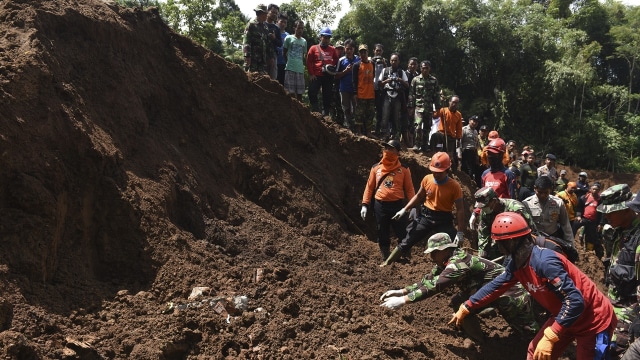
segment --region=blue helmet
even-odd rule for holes
[[[320,36],[332,36],[332,32],[330,28],[328,27],[326,27],[322,29],[320,33]]]

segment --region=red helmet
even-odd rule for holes
[[[518,213],[512,212],[505,212],[497,215],[492,225],[491,232],[491,238],[496,241],[503,240],[508,240],[531,234],[531,229],[523,216]]]
[[[499,138],[498,138],[491,140],[487,146],[487,151],[494,153],[504,153],[506,150],[506,145],[503,139]]]

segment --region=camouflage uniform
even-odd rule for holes
[[[618,227],[610,237],[611,258],[609,270],[607,275],[609,284],[608,295],[613,303],[624,303],[627,301],[636,301],[636,295],[637,287],[640,283],[637,276],[640,272],[640,217],[636,216],[629,227],[625,228]],[[618,184],[607,189],[600,194],[600,203],[596,211],[607,214],[628,209],[627,202],[632,196],[629,186],[626,184]]]
[[[267,36],[269,32],[266,24],[258,21],[258,19],[255,19],[248,23],[245,29],[243,40],[243,48],[244,56],[250,58],[251,60],[250,66],[245,66],[245,71],[258,72],[265,74],[267,73],[267,52],[272,46]]]
[[[478,234],[478,250],[486,252],[485,253],[484,257],[491,259],[495,258],[501,255],[495,244],[491,239],[491,227],[495,218],[500,212],[493,212],[489,214],[482,210],[479,217]],[[525,206],[520,202],[513,199],[500,198],[498,199],[504,206],[503,212],[515,212],[521,214],[531,228],[534,233],[537,233],[537,229],[531,214]]]
[[[504,272],[504,268],[500,265],[474,255],[467,254],[463,249],[455,249],[445,268],[435,266],[431,273],[424,276],[421,282],[406,287],[407,297],[412,302],[428,298],[440,292],[450,286],[456,284],[461,291],[458,295],[454,296],[450,305],[455,309],[466,299],[487,283]],[[496,307],[513,329],[520,333],[535,334],[539,328],[534,319],[530,294],[518,283],[508,290],[491,305]]]
[[[420,145],[423,149],[427,149],[428,137],[431,126],[431,121],[434,104],[437,111],[441,107],[440,100],[440,89],[437,78],[430,74],[427,79],[421,74],[412,79],[409,91],[409,105],[415,109],[415,114],[414,118],[416,129],[416,139],[415,143]],[[425,116],[427,121],[422,121]]]

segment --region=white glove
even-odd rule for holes
[[[389,290],[384,293],[380,298],[381,301],[385,299],[386,298],[391,297],[402,296],[404,295],[404,291],[403,289],[400,289],[396,290]]]
[[[471,216],[469,220],[469,226],[471,230],[477,230],[477,226],[476,221],[477,216],[475,212],[472,212]]]
[[[412,208],[409,214],[409,220],[413,220],[417,219],[417,208]]]
[[[405,304],[405,300],[404,296],[400,296],[402,297],[390,297],[384,300],[384,303],[380,305],[386,307],[390,309],[396,309],[400,307]]]
[[[405,213],[406,211],[404,207],[402,209],[395,214],[392,218],[393,220],[397,220],[401,218]]]
[[[367,213],[367,207],[366,205],[362,205],[361,211],[360,213],[362,220],[365,220]]]
[[[458,231],[454,240],[453,243],[457,245],[461,245],[464,241],[464,232],[460,231]]]

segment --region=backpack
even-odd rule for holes
[[[549,235],[543,232],[539,232],[535,237],[534,243],[541,247],[550,249],[562,254],[571,262],[574,263],[579,260],[579,255],[573,244],[569,243],[564,239]]]

